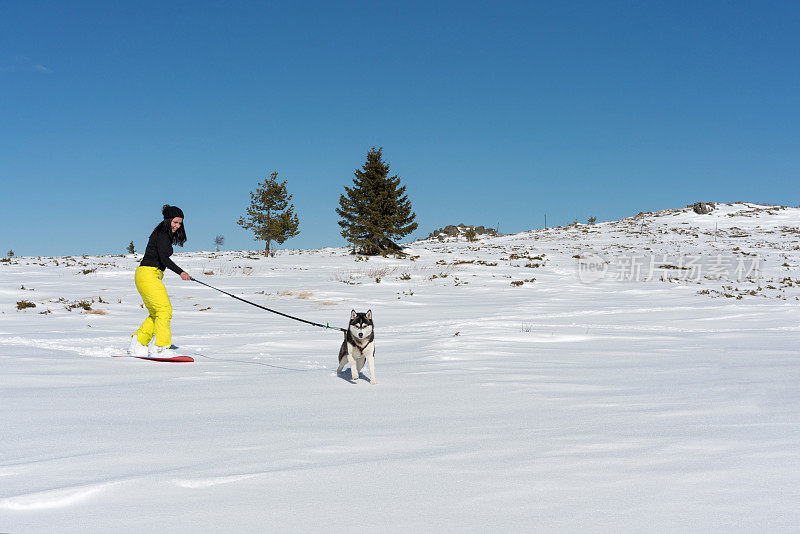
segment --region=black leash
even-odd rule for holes
[[[317,327],[328,329],[338,330],[343,332],[347,332],[346,329],[335,327],[330,327],[327,323],[325,325],[306,320],[283,313],[260,305],[237,296],[217,288],[191,277],[190,278],[191,280],[206,286],[241,301],[273,313]]]

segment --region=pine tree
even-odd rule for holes
[[[345,187],[345,194],[340,195],[339,206],[335,212],[342,218],[338,223],[342,229],[341,235],[361,253],[371,255],[400,250],[395,241],[413,232],[419,225],[414,221],[415,216],[405,191],[405,186],[400,186],[400,178],[396,175],[389,177],[390,165],[382,160],[382,148],[378,149],[372,147],[362,168],[354,171],[353,187]]]
[[[286,180],[279,183],[277,180],[278,172],[273,172],[270,177],[259,183],[256,191],[250,193],[251,197],[251,203],[247,210],[247,216],[239,218],[238,224],[244,228],[253,230],[255,241],[265,241],[265,256],[269,256],[271,240],[281,244],[288,239],[299,234],[299,219],[295,213],[293,204],[288,204],[293,196],[287,192]]]
[[[128,246],[127,248],[127,252],[130,254],[134,254],[135,252],[135,247],[133,241],[131,241]]]

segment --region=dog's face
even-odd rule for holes
[[[349,325],[349,330],[354,339],[360,340],[369,338],[373,332],[372,312],[370,310],[365,313],[358,313],[352,310]]]

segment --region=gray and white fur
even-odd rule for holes
[[[361,370],[366,362],[369,367],[371,384],[375,384],[374,357],[375,344],[374,327],[371,309],[365,313],[358,313],[352,310],[348,328],[339,352],[339,363],[337,374],[342,372],[345,365],[349,362],[352,380],[357,381]]]

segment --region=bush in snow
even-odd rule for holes
[[[17,302],[17,308],[18,310],[22,310],[28,308],[35,308],[36,306],[35,304],[26,300],[22,300]]]

